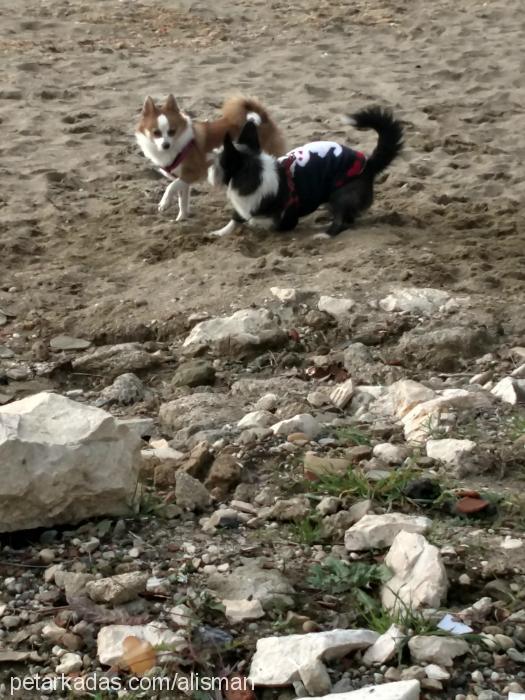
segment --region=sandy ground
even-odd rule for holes
[[[523,228],[525,85],[520,70],[519,0],[438,0],[434,2],[303,0],[270,3],[262,0],[209,2],[49,0],[38,2],[1,0],[1,74],[0,305],[24,317],[29,339],[65,331],[99,341],[133,339],[146,324],[177,321],[197,310],[216,312],[263,300],[272,285],[311,287],[325,292],[348,291],[353,295],[405,281],[469,293],[518,325],[525,283],[525,246]],[[139,153],[133,139],[133,126],[145,94],[161,97],[171,90],[192,115],[214,117],[224,97],[239,90],[264,99],[285,130],[290,147],[317,138],[337,139],[369,149],[375,136],[359,134],[341,125],[340,115],[374,102],[391,106],[406,125],[406,151],[380,187],[374,208],[352,230],[329,242],[312,242],[311,235],[327,220],[323,212],[304,222],[292,236],[245,231],[228,239],[209,241],[204,234],[224,224],[228,216],[223,196],[202,183],[194,195],[192,220],[176,225],[174,211],[162,216],[155,209],[165,184]]]

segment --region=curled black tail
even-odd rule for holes
[[[366,171],[375,176],[389,166],[402,150],[403,144],[403,130],[399,121],[395,119],[390,110],[374,106],[361,110],[349,117],[348,122],[358,129],[374,129],[378,134],[378,142],[376,147],[367,162]]]

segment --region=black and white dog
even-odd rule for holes
[[[357,129],[374,129],[378,134],[377,146],[370,156],[331,141],[316,141],[295,149],[278,159],[261,151],[255,124],[247,122],[235,144],[227,133],[224,139],[223,148],[215,154],[215,161],[209,170],[209,180],[212,185],[226,187],[228,198],[235,211],[233,218],[235,222],[269,220],[277,231],[287,231],[296,228],[299,219],[313,212],[326,202],[333,213],[333,220],[324,236],[335,236],[353,224],[357,216],[372,204],[375,177],[389,165],[402,149],[403,130],[399,121],[388,111],[378,107],[372,107],[360,111],[346,120]],[[215,234],[224,235],[233,231],[236,225],[230,225]]]

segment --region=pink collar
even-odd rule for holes
[[[180,151],[172,162],[172,163],[166,166],[160,169],[168,174],[170,174],[184,161],[193,145],[195,144],[195,140],[196,139],[192,138],[181,151]]]

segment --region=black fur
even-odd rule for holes
[[[395,119],[390,111],[377,107],[370,107],[360,111],[350,117],[350,123],[359,129],[374,129],[378,134],[377,146],[367,160],[364,170],[345,184],[333,190],[328,198],[327,203],[333,215],[333,220],[327,231],[328,235],[335,236],[352,225],[359,214],[371,206],[374,198],[374,180],[399,154],[403,146],[403,131],[400,123]],[[229,135],[225,136],[224,147],[219,158],[219,164],[222,174],[223,185],[228,185],[241,196],[247,196],[256,192],[262,183],[262,167],[257,129],[253,122],[247,122],[242,131],[236,146]],[[294,229],[298,222],[297,212],[291,207],[287,206],[289,191],[285,169],[282,163],[274,160],[278,175],[278,186],[275,191],[265,196],[261,201],[256,211],[249,212],[253,218],[261,217],[272,218],[276,230],[285,231]],[[244,220],[240,214],[236,213],[236,220]]]

